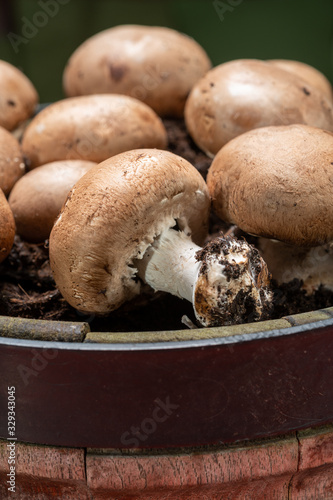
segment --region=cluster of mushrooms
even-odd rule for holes
[[[16,231],[24,241],[39,243],[49,238],[50,263],[56,285],[67,302],[79,311],[105,316],[140,293],[143,284],[188,300],[192,303],[198,326],[218,326],[269,318],[272,306],[271,275],[279,284],[299,278],[308,294],[321,285],[333,288],[329,273],[332,264],[333,214],[333,99],[330,82],[317,70],[301,62],[282,60],[235,60],[213,67],[202,47],[191,38],[168,28],[125,25],[106,30],[85,41],[70,57],[63,76],[65,98],[36,112],[38,96],[33,84],[18,70],[5,62],[0,61],[0,262],[10,253]],[[184,119],[189,134],[198,147],[213,159],[206,178],[185,159],[168,151],[167,135],[162,119],[166,117]],[[258,248],[235,236],[235,231],[214,238],[208,237],[208,225],[211,209],[226,223],[258,238]]]

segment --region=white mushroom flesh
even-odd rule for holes
[[[312,294],[322,286],[329,290],[333,290],[333,243],[309,248],[290,245],[277,241],[264,238],[259,238],[259,251],[266,262],[270,272],[279,285],[291,282],[296,279],[302,282],[301,288],[308,294]]]
[[[193,303],[194,286],[197,280],[201,263],[196,260],[195,253],[202,249],[192,241],[184,232],[180,232],[173,229],[167,229],[149,246],[141,260],[137,260],[135,265],[138,269],[138,275],[156,291],[163,291],[168,292],[180,298],[184,298]]]

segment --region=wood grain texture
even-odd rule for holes
[[[289,490],[290,500],[333,500],[333,464],[326,464],[321,466],[301,471],[294,477]]]
[[[333,500],[333,426],[318,429],[312,429],[274,440],[262,440],[242,446],[230,446],[209,451],[197,450],[185,450],[172,454],[151,454],[136,452],[123,454],[119,451],[67,448],[32,445],[16,442],[16,494],[8,492],[7,478],[8,468],[8,441],[0,440],[0,499],[35,500],[61,499],[74,500],[278,500]]]
[[[255,446],[223,450],[212,453],[197,453],[177,455],[145,456],[123,456],[87,455],[87,483],[96,500],[106,498],[107,491],[116,498],[154,499],[203,499],[205,494],[207,499],[244,498],[253,494],[255,499],[279,499],[288,498],[288,486],[290,478],[297,470],[298,448],[296,439],[289,439],[279,442],[271,442],[265,446]]]
[[[15,459],[16,489],[15,494],[8,491],[7,476],[9,470],[8,459],[9,453],[7,445],[9,441],[0,441],[0,499],[13,498],[22,500],[29,499],[45,500],[51,498],[60,498],[80,500],[84,500],[90,498],[86,484],[85,470],[84,449],[59,448],[55,447],[31,445],[17,442],[15,448]]]
[[[34,480],[30,477],[19,476],[17,480],[17,485],[15,493],[10,493],[0,475],[1,480],[0,489],[0,496],[1,500],[48,500],[52,499],[57,500],[92,500],[92,497],[87,488],[86,485],[72,481],[73,482],[53,481],[52,479]]]
[[[333,431],[331,426],[330,428],[316,430],[312,429],[304,431],[298,433],[299,449],[299,456],[298,471],[293,477],[290,482],[289,495],[291,500],[329,500],[333,499]]]
[[[298,433],[299,445],[299,470],[304,470],[309,469],[327,464],[333,464],[333,433],[332,428],[327,428],[319,432],[316,430],[303,431]]]

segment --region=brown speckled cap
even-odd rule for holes
[[[161,116],[182,116],[186,99],[192,87],[211,67],[211,63],[204,49],[194,40],[188,36],[166,27],[161,27],[130,25],[121,25],[103,31],[86,40],[72,55],[65,69],[63,78],[65,93],[69,96],[102,93],[116,93],[129,95],[145,102],[150,106]]]
[[[325,94],[328,99],[332,100],[333,98],[332,85],[325,75],[314,67],[305,63],[300,61],[281,59],[276,59],[267,61],[285,70],[297,75],[302,78],[312,86],[316,88]]]
[[[32,116],[38,102],[38,95],[36,90],[31,81],[18,69],[6,61],[0,60],[0,125],[8,130],[12,130],[21,122]]]
[[[145,250],[163,230],[178,224],[179,229],[192,236],[195,243],[202,243],[207,233],[210,200],[207,187],[202,177],[196,169],[184,159],[169,152],[151,149],[140,149],[126,152],[113,157],[94,167],[76,183],[55,224],[50,236],[50,262],[56,283],[64,298],[73,306],[79,310],[104,314],[115,309],[140,292],[140,282],[135,280],[136,270],[132,262],[144,254]]]
[[[213,161],[208,173],[207,182],[213,201],[214,210],[222,220],[238,225],[243,231],[251,234],[279,240],[295,245],[312,246],[321,245],[333,240],[333,133],[304,125],[291,125],[278,127],[268,127],[252,130],[232,140],[222,148]]]
[[[7,130],[0,126],[0,187],[6,196],[9,194],[13,186],[19,178],[23,176],[25,172],[25,166],[23,157],[18,140],[9,132]]]
[[[7,256],[9,254],[13,244],[15,235],[15,225],[14,218],[6,198],[2,190],[0,188],[0,262],[2,262]]]
[[[13,213],[18,234],[26,241],[38,243],[48,238],[55,220],[59,213],[63,204],[66,200],[67,195],[75,183],[96,163],[78,160],[56,161],[32,170],[22,177],[15,185],[9,197],[9,203]]]
[[[186,124],[190,134],[199,147],[210,156],[215,155],[223,145],[233,138],[254,128],[278,125],[287,125],[295,123],[305,124],[333,131],[333,112],[332,101],[301,78],[266,61],[248,59],[231,61],[220,65],[209,71],[193,88],[186,103],[185,112]]]
[[[27,159],[28,165],[31,169],[53,161],[73,159],[79,159],[98,163],[116,154],[132,149],[148,147],[164,149],[167,145],[167,135],[162,121],[150,107],[136,99],[121,95],[104,95],[98,95],[75,97],[61,100],[46,107],[32,120],[25,131],[22,142],[22,150]]]

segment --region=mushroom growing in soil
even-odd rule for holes
[[[22,122],[32,116],[38,103],[38,94],[32,82],[17,68],[5,61],[0,60],[0,125],[10,131],[11,131]]]
[[[311,291],[320,285],[319,281],[332,262],[333,218],[333,133],[305,125],[290,125],[277,127],[265,127],[250,131],[232,140],[221,149],[213,161],[207,176],[207,184],[213,200],[214,211],[224,221],[236,225],[245,232],[260,237],[259,244],[263,256],[274,278],[290,281],[294,278],[303,279],[305,289]],[[331,272],[324,282],[325,286],[332,286],[333,278]],[[301,275],[298,269],[304,266]],[[313,280],[315,273],[318,279]]]
[[[147,149],[140,149],[126,152],[113,157],[94,167],[78,181],[72,190],[52,230],[50,237],[50,262],[56,284],[64,297],[71,305],[80,311],[104,315],[120,307],[125,302],[140,294],[141,280],[156,290],[165,291],[192,302],[197,320],[203,326],[211,326],[264,319],[268,315],[271,298],[267,268],[256,250],[244,241],[220,238],[209,243],[203,248],[199,247],[207,233],[210,200],[206,184],[199,172],[183,158],[166,151]]]
[[[333,243],[313,247],[297,246],[266,238],[258,238],[257,246],[269,269],[275,281],[280,285],[291,282],[294,280],[301,284],[300,288],[310,295],[322,287],[333,291]]]
[[[147,104],[161,116],[183,116],[184,107],[188,94],[193,86],[211,67],[211,63],[204,49],[192,38],[169,28],[161,27],[130,25],[121,25],[103,31],[86,40],[71,56],[65,69],[63,79],[65,94],[70,97],[81,95],[107,93],[125,94],[139,99]]]
[[[18,179],[24,175],[25,171],[25,166],[23,157],[18,140],[9,132],[7,130],[0,126],[0,187],[6,196],[7,196]]]
[[[54,223],[69,192],[75,183],[96,163],[79,160],[55,161],[32,170],[22,177],[15,185],[11,192],[8,200],[15,219],[17,233],[25,240],[29,242],[38,243],[43,241],[48,238]]]
[[[294,74],[303,79],[310,85],[323,93],[326,97],[332,101],[333,97],[332,85],[331,84],[324,74],[312,66],[300,61],[281,59],[276,59],[272,60],[268,60],[268,62]]]
[[[299,123],[333,131],[333,109],[332,100],[299,76],[266,61],[248,59],[231,61],[220,65],[209,71],[193,88],[186,103],[185,112],[186,125],[191,136],[198,146],[209,156],[213,156],[229,141],[235,137],[250,130],[261,127]]]
[[[0,263],[8,256],[13,245],[15,234],[15,225],[14,218],[9,205],[5,196],[2,190],[0,188]]]
[[[24,132],[22,143],[22,151],[27,159],[28,167],[31,169],[53,161],[73,159],[100,162],[116,154],[132,149],[144,147],[165,149],[167,145],[167,133],[161,120],[150,107],[136,99],[127,96],[110,94],[85,96],[64,99],[48,106],[35,116]]]

